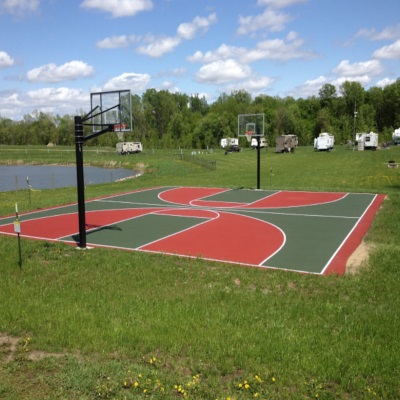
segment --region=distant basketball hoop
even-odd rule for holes
[[[264,135],[265,131],[265,116],[263,112],[259,114],[238,114],[238,128],[237,133],[239,138],[242,137],[246,137],[247,142],[251,143],[253,138],[256,139],[257,159],[257,189],[260,189],[260,143],[261,139]]]

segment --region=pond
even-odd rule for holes
[[[16,166],[6,166],[0,165],[0,192],[16,190],[27,189],[29,184],[32,189],[49,189],[76,186],[76,166],[34,166],[30,165]],[[114,182],[118,180],[136,175],[136,171],[125,169],[111,169],[96,167],[90,167],[84,166],[85,185],[97,184],[110,182]]]

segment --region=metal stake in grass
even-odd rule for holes
[[[26,182],[27,180],[28,196],[29,204],[31,204],[31,190],[32,188],[29,182],[29,178],[27,175]]]
[[[15,207],[16,217],[14,224],[14,232],[17,233],[18,239],[19,260],[19,265],[21,269],[22,267],[22,262],[21,247],[20,236],[21,230],[21,226],[19,220],[18,211],[18,207],[17,203],[15,203]]]

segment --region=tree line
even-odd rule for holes
[[[334,135],[337,144],[353,140],[355,132],[375,132],[380,134],[380,142],[391,141],[393,131],[400,126],[400,78],[385,87],[372,87],[366,91],[359,82],[347,81],[340,86],[339,92],[333,84],[325,84],[320,90],[318,96],[312,96],[305,99],[289,97],[284,98],[261,95],[254,97],[244,90],[235,91],[228,94],[222,93],[214,103],[208,104],[205,98],[198,95],[189,95],[161,90],[149,89],[141,96],[132,94],[133,131],[124,134],[124,141],[140,141],[145,148],[218,148],[221,138],[237,136],[237,123],[239,114],[265,114],[265,135],[269,144],[274,145],[276,136],[284,134],[294,134],[298,136],[300,145],[310,145],[320,132],[328,132]],[[0,144],[11,145],[74,145],[74,116],[69,115],[59,116],[36,111],[31,114],[25,115],[21,121],[15,121],[0,116]],[[87,142],[88,145],[105,146],[114,146],[119,141],[115,133],[107,133]],[[85,127],[84,135],[89,134],[91,128]]]

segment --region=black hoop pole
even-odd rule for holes
[[[83,133],[82,116],[75,116],[75,134],[76,156],[77,187],[78,205],[79,231],[79,248],[86,249],[86,232],[85,209],[84,179],[83,160],[83,146],[84,140]]]
[[[257,189],[260,189],[260,140],[261,142],[259,134],[257,135]]]
[[[83,136],[83,122],[90,118],[87,116],[83,117],[79,116],[75,116],[74,123],[75,121],[75,134],[76,156],[77,189],[78,203],[79,236],[79,240],[78,247],[84,249],[86,248],[86,228],[85,205],[85,194],[84,177],[83,154],[83,145],[86,141],[94,138],[107,132],[112,132],[115,125],[109,124],[100,126],[105,126],[105,128],[88,136]]]

